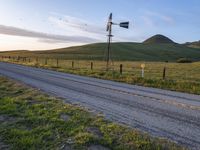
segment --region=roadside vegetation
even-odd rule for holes
[[[105,66],[106,66],[105,62],[101,61],[72,60],[55,59],[33,58],[20,58],[20,60],[9,58],[11,59],[5,58],[0,60],[2,61],[20,64],[36,67],[44,68],[63,72],[75,74],[84,76],[88,76],[102,79],[111,80],[133,84],[150,87],[152,87],[170,90],[189,93],[196,94],[200,94],[200,62],[186,63],[184,60],[184,63],[174,63],[168,62],[170,63],[157,62],[138,62],[128,61],[114,62],[110,71],[107,72]],[[145,63],[145,71],[144,78],[141,78],[141,63]],[[165,78],[163,81],[163,73],[164,67],[166,68]],[[120,64],[123,64],[122,74],[120,74]],[[92,61],[92,67],[90,66]]]
[[[3,77],[0,77],[0,149],[26,150],[31,149],[82,149],[87,149],[91,150],[96,149],[133,150],[174,150],[180,150],[184,148],[166,140],[156,138],[127,127],[110,122],[105,120],[101,114],[94,114],[84,108],[77,105],[67,104],[60,99],[47,95],[37,90],[7,79]]]

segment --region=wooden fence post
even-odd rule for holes
[[[93,62],[91,62],[91,70],[93,70]]]
[[[72,67],[74,70],[74,61],[72,61]]]
[[[56,65],[58,69],[59,66],[59,62],[58,57],[56,60]]]
[[[45,59],[45,65],[49,64],[48,63],[48,61],[46,57]]]
[[[166,69],[167,71],[166,65],[168,62],[169,61],[164,62],[166,63],[163,70],[163,80],[167,79],[166,78]]]
[[[123,72],[123,66],[124,65],[120,64],[120,72],[121,76]]]
[[[163,72],[163,80],[167,79],[166,78],[166,67],[164,67]]]

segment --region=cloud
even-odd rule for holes
[[[141,17],[145,24],[145,25],[149,27],[149,26],[152,27],[157,27],[159,25],[174,25],[175,23],[175,22],[174,18],[168,15],[167,15],[160,13],[149,11],[145,11],[145,14],[142,16]]]
[[[89,21],[74,17],[66,15],[56,14],[58,13],[53,13],[48,19],[50,23],[51,23],[57,27],[59,27],[61,29],[65,30],[69,32],[73,32],[73,34],[84,35],[86,35],[90,37],[94,37],[100,39],[102,39],[104,35],[105,38],[106,33],[106,29],[103,27],[105,26],[104,24],[98,25]]]
[[[156,17],[161,20],[169,24],[174,24],[175,22],[175,20],[170,16],[155,12],[149,11],[147,11],[147,15],[152,17]]]
[[[69,33],[71,32],[71,33],[79,35],[87,35],[87,37],[94,37],[100,41],[100,42],[104,41],[105,43],[106,39],[106,34],[107,36],[106,28],[107,18],[101,19],[101,21],[93,22],[80,18],[74,17],[53,12],[54,13],[50,13],[50,15],[48,19],[51,24],[60,29]],[[115,42],[140,41],[142,41],[141,38],[142,37],[135,37],[137,36],[140,35],[141,31],[136,30],[136,27],[134,27],[135,22],[134,24],[131,20],[130,23],[130,25],[132,25],[129,30],[125,30],[125,31],[118,29],[117,31],[117,26],[115,29],[113,33],[116,36],[112,39],[114,43]],[[128,20],[128,18],[124,17],[123,18],[121,17],[117,22],[123,21],[124,20]],[[136,36],[133,36],[131,35],[133,34]],[[131,29],[132,27],[132,31]]]
[[[32,38],[36,38],[40,40],[41,41],[51,43],[51,42],[56,43],[66,43],[73,42],[84,43],[88,43],[97,42],[98,40],[94,38],[90,38],[85,36],[68,36],[53,34],[51,34],[40,32],[29,30],[24,29],[16,27],[10,26],[0,25],[0,34],[2,34],[14,36],[28,37]]]
[[[154,27],[155,26],[153,21],[150,17],[146,16],[142,16],[141,18],[142,18],[144,22],[147,26]]]

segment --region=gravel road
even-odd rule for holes
[[[103,113],[107,119],[125,124],[151,134],[152,136],[164,137],[195,150],[200,150],[200,96],[152,88],[150,88],[103,80],[62,73],[43,69],[33,68],[20,65],[5,63],[0,63],[0,75],[9,77],[16,80],[21,81],[24,83],[53,95],[66,99],[66,102],[77,103],[94,111]]]

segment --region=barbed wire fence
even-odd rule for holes
[[[170,63],[164,63],[166,62],[161,63],[141,62],[134,62],[128,61],[130,62],[122,61],[115,61],[115,63],[112,70],[108,71],[123,76],[142,77],[142,71],[141,64],[145,64],[144,72],[144,78],[147,79],[151,79],[172,80],[178,80],[180,79],[184,81],[188,81],[198,83],[200,83],[200,79],[199,74],[200,70],[197,70],[195,73],[190,67],[186,68],[182,68],[185,70],[180,71],[180,68],[177,68],[177,66],[170,65]],[[77,71],[95,73],[105,73],[107,72],[105,67],[106,63],[106,62],[100,60],[96,60],[91,58],[91,56],[89,60],[73,59],[56,58],[40,57],[30,57],[10,56],[0,56],[0,61],[21,64],[28,65],[38,67],[42,67],[56,69],[61,69],[62,71],[66,71],[66,72],[70,70],[70,72]]]

